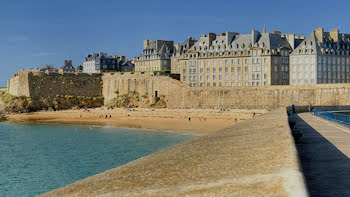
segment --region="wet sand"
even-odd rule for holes
[[[37,123],[67,124],[80,125],[87,125],[108,126],[134,128],[139,128],[163,131],[170,131],[184,133],[190,133],[194,135],[204,135],[252,118],[255,112],[257,116],[267,111],[259,109],[257,110],[233,109],[227,111],[223,111],[212,109],[152,109],[140,108],[127,110],[119,108],[111,109],[107,110],[106,108],[96,108],[98,109],[80,110],[53,111],[51,112],[45,111],[21,114],[12,114],[7,116],[9,122]]]

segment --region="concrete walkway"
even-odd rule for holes
[[[341,126],[323,119],[314,116],[309,113],[302,113],[291,117],[290,119],[295,120],[297,124],[296,124],[295,129],[304,131],[304,135],[297,144],[297,148],[307,185],[311,196],[350,196],[350,130]]]

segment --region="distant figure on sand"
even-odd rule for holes
[[[253,119],[255,117],[256,113],[254,111],[253,115]]]
[[[189,116],[188,119],[189,123],[191,120],[191,118]]]
[[[296,113],[295,106],[293,103],[291,106],[292,109],[292,113],[295,114]]]
[[[237,118],[235,118],[235,122],[237,123]]]

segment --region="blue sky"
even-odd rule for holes
[[[198,38],[201,34],[211,32],[219,33],[227,31],[233,31],[241,33],[249,33],[254,28],[261,30],[265,23],[268,31],[279,30],[283,33],[294,33],[306,35],[321,25],[327,30],[334,28],[339,28],[341,32],[350,33],[349,7],[350,1],[340,0],[331,2],[324,0],[295,1],[283,0],[258,1],[252,0],[248,1],[218,0],[213,1],[199,0],[153,0],[138,1],[132,0],[125,1],[99,0],[58,0],[54,1],[42,0],[19,1],[15,0],[1,0],[0,23],[0,56],[1,62],[0,85],[5,86],[8,78],[21,68],[34,67],[40,67],[46,64],[52,64],[57,67],[62,66],[64,59],[72,59],[74,66],[82,64],[83,59],[88,53],[102,51],[112,54],[125,54],[129,60],[141,52],[143,39],[165,39],[177,42],[183,42],[187,37],[192,36]]]

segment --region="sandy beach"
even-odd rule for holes
[[[222,111],[214,109],[150,109],[142,108],[130,109],[130,110],[118,108],[113,109],[97,108],[98,109],[80,110],[50,111],[44,111],[31,113],[15,114],[8,115],[7,117],[9,122],[38,123],[68,124],[79,125],[86,125],[109,126],[117,127],[138,128],[148,129],[162,131],[169,131],[185,133],[189,133],[195,135],[204,135],[252,118],[254,113],[258,116],[259,115],[266,112],[266,110],[258,109],[253,110],[237,109],[232,109],[228,111]]]

